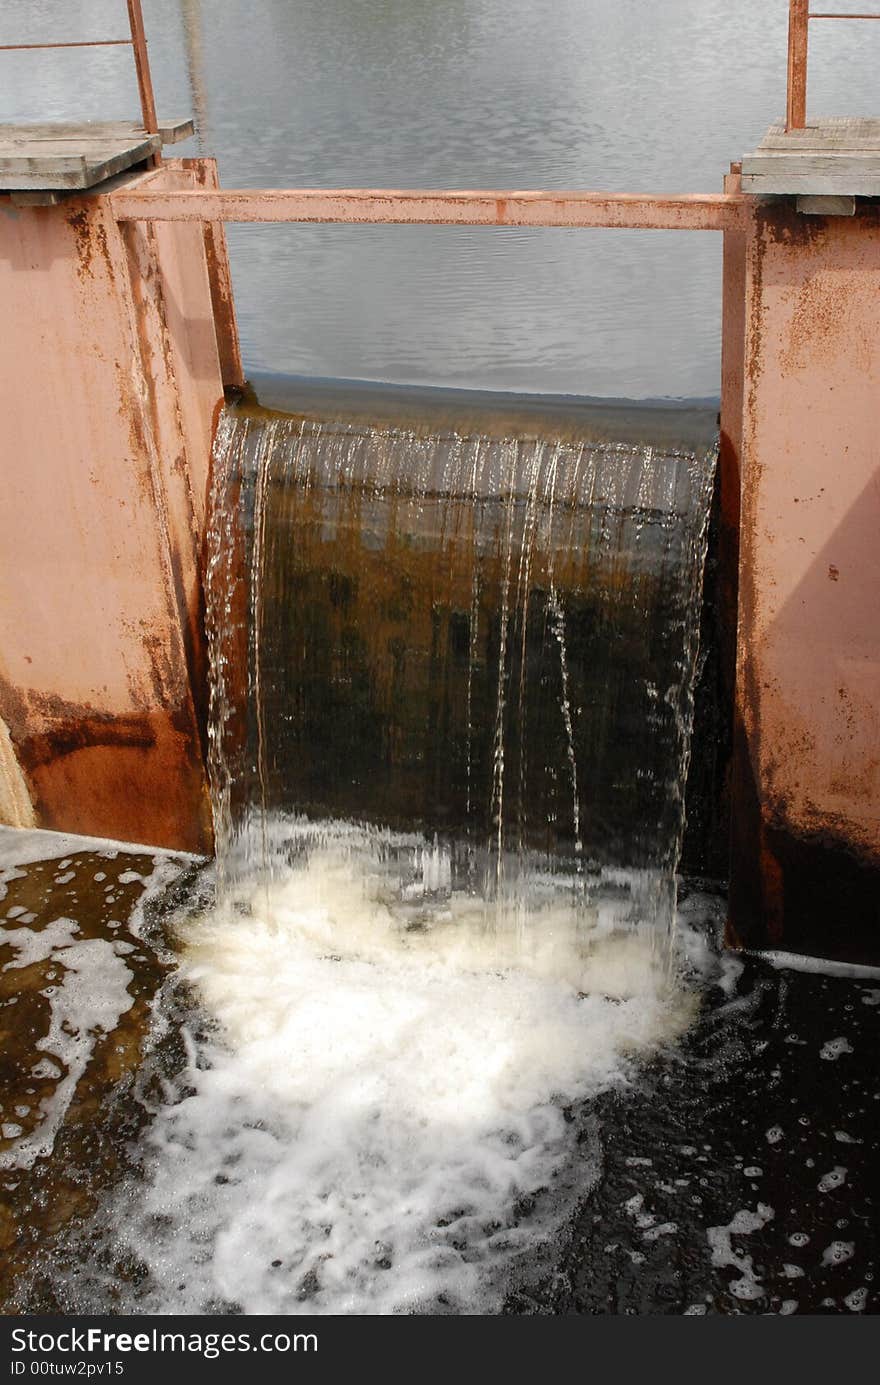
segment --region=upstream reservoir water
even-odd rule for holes
[[[203,151],[216,157],[226,187],[277,186],[491,187],[681,191],[717,191],[730,162],[750,151],[785,107],[786,0],[372,0],[144,0],[159,113],[195,115]],[[628,398],[716,396],[719,391],[721,237],[713,234],[469,228],[230,226],[228,234],[246,367],[301,374]],[[0,120],[108,119],[138,110],[132,63],[125,48],[1,55]],[[810,108],[819,115],[874,113],[877,38],[869,24],[812,25],[810,65]],[[6,0],[0,11],[0,43],[124,34],[125,10],[116,0]],[[193,141],[170,152],[199,152]]]

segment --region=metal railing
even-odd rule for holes
[[[790,0],[788,39],[788,61],[786,123],[786,132],[806,128],[808,45],[808,33],[810,20],[880,20],[880,12],[866,13],[814,12],[809,9],[810,0]]]
[[[0,52],[110,46],[130,46],[133,52],[140,102],[143,127],[148,134],[158,134],[158,125],[141,4],[141,0],[126,0],[131,34],[130,38],[83,40],[65,42],[10,44],[0,45]],[[157,152],[155,159],[160,159]]]

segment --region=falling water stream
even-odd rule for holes
[[[185,974],[211,1020],[192,1052],[185,1095],[152,1127],[153,1160],[138,1233],[152,1272],[146,1306],[167,1308],[170,1283],[181,1308],[231,1303],[248,1311],[492,1311],[514,1284],[536,1274],[560,1224],[589,1188],[599,1168],[587,1126],[570,1114],[597,1092],[622,1084],[637,1057],[681,1033],[695,1004],[676,964],[672,928],[713,453],[590,440],[466,435],[227,410],[216,437],[209,551],[208,614],[212,667],[211,762],[218,850],[218,904],[181,928]]]
[[[657,446],[574,431],[561,438],[320,419],[229,406],[220,421],[215,445],[206,593],[211,671],[210,761],[217,837],[216,879],[200,910],[187,900],[173,924],[176,960],[154,1023],[183,1049],[141,1083],[151,1113],[132,1174],[120,1182],[87,1228],[89,1255],[72,1256],[64,1302],[94,1311],[295,1313],[492,1312],[547,1271],[559,1233],[595,1184],[601,1167],[591,1099],[628,1086],[641,1060],[682,1035],[697,1007],[686,932],[675,928],[675,872],[681,840],[714,447]]]

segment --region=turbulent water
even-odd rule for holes
[[[562,442],[412,432],[227,411],[216,435],[207,609],[212,665],[211,752],[218,844],[215,894],[198,915],[187,905],[174,925],[180,966],[160,1011],[184,1037],[181,1070],[166,1074],[134,1176],[91,1225],[89,1265],[78,1264],[67,1290],[73,1305],[159,1312],[491,1312],[541,1278],[560,1232],[600,1175],[600,1155],[589,1100],[630,1082],[640,1060],[683,1033],[694,1012],[703,954],[673,929],[675,867],[681,834],[712,455],[582,439]]]

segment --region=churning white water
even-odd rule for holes
[[[267,885],[243,887],[214,911],[180,923],[181,969],[210,1023],[187,1031],[188,1061],[151,1127],[143,1172],[107,1210],[106,1222],[115,1257],[133,1255],[142,1266],[134,1298],[141,1312],[196,1313],[231,1305],[249,1313],[492,1312],[512,1285],[540,1272],[543,1252],[599,1174],[598,1153],[577,1105],[601,1091],[627,1084],[634,1060],[679,1034],[693,1013],[693,995],[676,979],[651,929],[621,931],[614,881],[599,886],[592,905],[576,908],[558,877],[535,881],[526,902],[493,904],[434,886],[445,870],[428,847],[421,888],[393,889],[387,853],[413,853],[412,839],[341,824],[309,827],[310,848],[296,864]],[[92,1304],[101,1299],[80,1269],[78,1286]],[[511,921],[527,906],[529,944]]]

